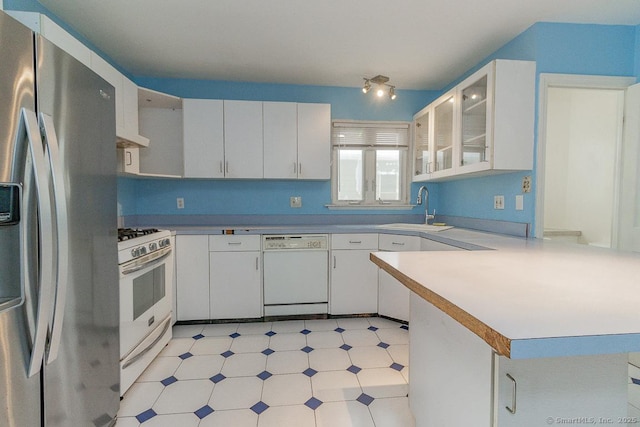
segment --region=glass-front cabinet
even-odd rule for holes
[[[479,80],[474,81],[467,86],[461,88],[461,154],[460,165],[463,166],[488,161],[487,144],[487,132],[488,128],[487,117],[487,87],[488,75],[484,74]]]
[[[481,68],[414,116],[414,181],[447,180],[463,175],[467,176],[523,170],[531,170],[533,166],[533,134],[535,110],[535,61],[494,60]]]
[[[416,114],[414,121],[414,180],[426,179],[431,171],[431,132],[432,122],[431,124],[432,111],[432,107],[428,107]]]
[[[435,168],[433,171],[434,176],[440,175],[452,169],[454,165],[453,159],[454,157],[454,117],[455,97],[453,93],[448,93],[439,99],[436,103],[434,109],[434,136],[435,156],[434,160]]]

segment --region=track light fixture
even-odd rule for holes
[[[364,85],[362,89],[363,93],[368,93],[371,89],[373,84],[377,85],[376,95],[379,97],[383,97],[386,92],[391,100],[396,100],[395,86],[388,84],[389,79],[390,78],[382,75],[378,75],[371,78],[363,78],[365,81]]]

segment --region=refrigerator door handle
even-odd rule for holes
[[[30,360],[27,373],[29,378],[39,373],[42,365],[47,340],[48,324],[50,318],[51,300],[53,296],[54,250],[53,232],[54,228],[49,182],[43,146],[38,127],[36,113],[23,107],[20,112],[20,123],[16,138],[27,138],[33,164],[33,171],[37,197],[40,250],[39,257],[39,280],[37,308]]]
[[[44,141],[44,145],[50,165],[53,193],[56,224],[57,270],[53,314],[50,329],[49,347],[46,361],[47,365],[54,361],[58,356],[61,339],[62,327],[67,295],[69,249],[68,228],[68,221],[65,186],[59,152],[59,145],[52,116],[40,112],[40,125]]]

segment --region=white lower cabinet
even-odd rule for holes
[[[377,267],[369,259],[370,253],[376,251],[378,247],[378,234],[333,234],[331,242],[331,253],[330,306],[329,310],[332,315],[375,313],[378,311],[378,286]]]
[[[201,320],[210,318],[209,303],[209,294],[210,290],[209,279],[209,243],[207,235],[177,235],[176,240],[176,295],[177,321]]]
[[[378,314],[405,321],[409,321],[409,299],[410,293],[409,289],[383,270],[379,270],[378,279]],[[381,234],[379,236],[379,250],[396,252],[405,251],[420,251],[420,238],[416,236]]]
[[[215,319],[254,318],[262,317],[262,308],[261,282],[262,275],[260,245],[260,236],[209,236],[209,273],[210,293],[209,297],[210,307],[210,318]]]
[[[627,413],[627,354],[620,354],[521,359],[516,360],[497,355],[486,342],[446,314],[417,295],[412,293],[411,304],[409,401],[418,427],[457,426],[500,427],[536,427],[560,424],[591,425],[627,425],[623,421]]]

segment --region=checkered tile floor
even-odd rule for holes
[[[117,427],[158,427],[162,426],[201,427],[223,426],[228,427],[412,427],[414,423],[408,407],[408,326],[380,318],[339,319],[186,326],[174,326],[174,338],[126,394],[122,402]]]

